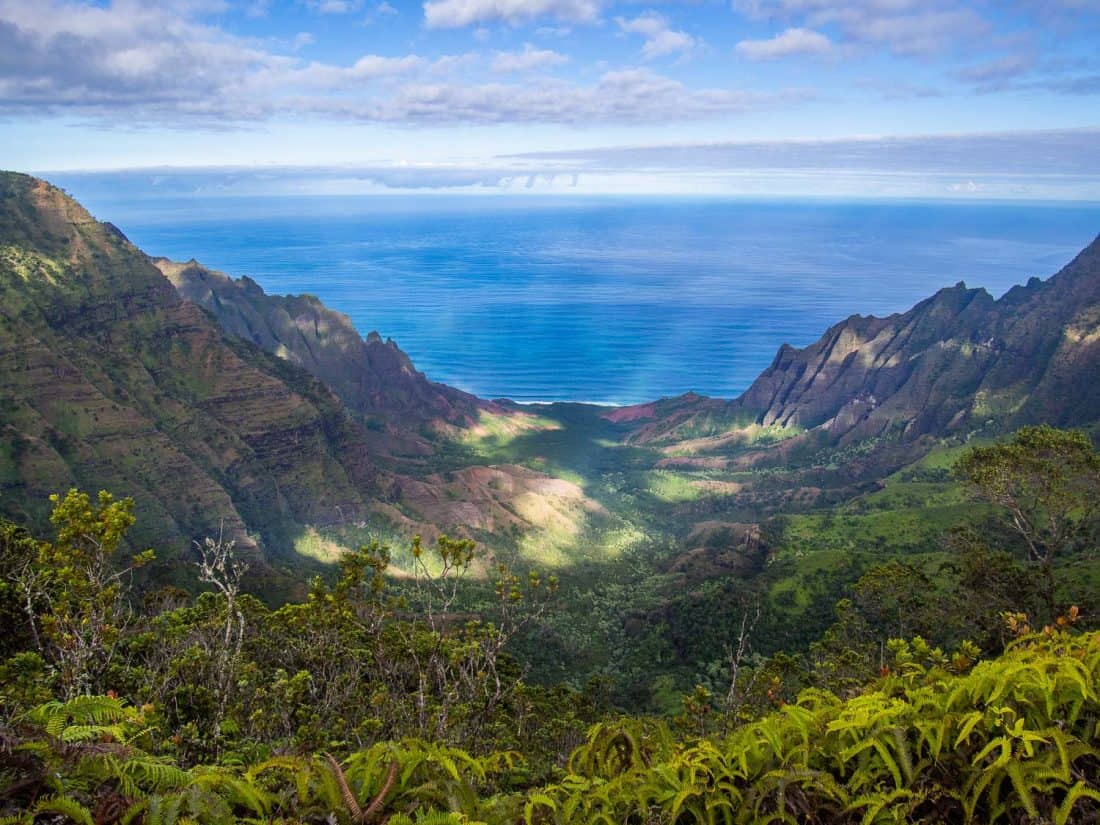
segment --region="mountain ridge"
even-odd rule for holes
[[[995,299],[986,290],[958,284],[940,290],[907,311],[884,317],[853,315],[829,328],[817,341],[802,349],[782,344],[772,362],[739,398],[724,400],[688,395],[610,412],[611,421],[632,422],[634,443],[672,442],[697,429],[715,431],[738,423],[803,431],[817,429],[839,444],[888,435],[911,441],[930,434],[949,435],[991,426],[1004,428],[1038,420],[1060,425],[1084,425],[1100,419],[1100,391],[1093,390],[1100,375],[1100,236],[1046,282],[1035,278]],[[1086,389],[1085,397],[1071,390],[1077,385]]]
[[[1015,287],[999,299],[960,282],[891,317],[849,316],[802,350],[784,345],[749,389],[731,401],[691,394],[610,410],[567,404],[529,406],[483,400],[425,378],[395,343],[373,333],[362,338],[348,319],[311,296],[270,296],[250,278],[234,279],[196,263],[151,258],[55,187],[27,176],[0,173],[0,512],[42,524],[47,494],[75,486],[135,496],[139,511],[138,542],[174,546],[173,564],[192,540],[221,530],[259,563],[269,582],[291,583],[383,528],[387,537],[459,531],[495,548],[532,553],[542,561],[598,558],[651,539],[713,544],[712,535],[746,535],[776,512],[800,512],[853,499],[946,438],[995,435],[1021,423],[1093,425],[1100,417],[1100,238],[1052,278]]]
[[[392,339],[384,339],[375,331],[362,338],[347,316],[328,307],[313,295],[268,295],[259,284],[245,275],[236,279],[191,260],[182,264],[156,257],[152,261],[185,300],[200,306],[214,317],[224,331],[310,372],[334,391],[352,413],[374,431],[385,428],[391,444],[379,440],[378,448],[423,455],[433,451],[421,429],[474,427],[482,411],[504,412],[493,404],[462,391],[428,380]]]
[[[301,584],[319,564],[298,548],[308,545],[332,562],[341,546],[317,532],[326,525],[346,525],[352,542],[365,538],[356,525],[374,524],[406,534],[454,530],[482,537],[498,528],[510,535],[537,534],[561,519],[599,517],[599,510],[577,485],[504,463],[488,471],[470,459],[452,473],[407,475],[408,465],[432,444],[417,432],[431,423],[430,409],[411,420],[404,408],[393,410],[380,429],[369,427],[369,406],[356,413],[324,382],[299,365],[226,330],[201,305],[184,299],[149,258],[114,227],[99,222],[59,189],[29,176],[0,173],[0,401],[0,512],[28,524],[45,525],[49,494],[74,486],[134,497],[139,520],[132,541],[166,550],[165,568],[179,567],[191,541],[216,533],[234,541],[254,565],[253,587],[271,592]],[[395,346],[371,339],[361,345],[417,392],[434,393],[455,425],[495,408],[457,391],[429,384]],[[523,428],[532,417],[517,416],[503,424]],[[317,317],[330,320],[335,313],[315,308]]]
[[[71,486],[111,489],[135,497],[151,532],[135,537],[144,543],[174,535],[183,542],[218,524],[245,552],[258,557],[264,538],[254,531],[262,525],[269,541],[301,523],[324,517],[326,507],[337,505],[353,512],[364,512],[367,504],[357,489],[375,489],[380,479],[369,453],[328,389],[311,376],[249,349],[227,346],[221,331],[198,307],[180,299],[173,288],[125,237],[101,224],[59,190],[31,177],[0,175],[0,360],[9,366],[0,372],[0,387],[6,400],[1,497],[5,510],[40,516],[47,494]],[[305,493],[315,484],[323,484],[331,505]],[[301,455],[288,454],[287,445],[297,444]]]

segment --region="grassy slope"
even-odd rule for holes
[[[493,431],[462,446],[484,462],[518,462],[574,481],[612,513],[613,520],[601,530],[578,537],[586,546],[570,554],[570,565],[558,571],[562,584],[558,609],[547,629],[524,650],[538,680],[583,682],[601,673],[645,684],[651,692],[620,699],[657,709],[668,684],[653,677],[663,672],[679,690],[688,690],[708,663],[683,660],[684,633],[719,634],[698,647],[713,646],[735,616],[729,602],[745,593],[758,593],[773,614],[783,614],[760,640],[757,650],[799,649],[817,637],[832,620],[832,604],[869,566],[900,558],[919,567],[935,583],[950,555],[942,540],[951,527],[986,523],[993,511],[973,502],[951,472],[954,463],[969,445],[942,443],[888,474],[866,492],[840,493],[839,500],[784,507],[770,532],[766,566],[758,572],[740,577],[722,569],[699,581],[672,569],[694,526],[715,514],[735,520],[747,512],[732,491],[738,488],[780,489],[818,465],[826,475],[874,452],[876,444],[816,453],[809,463],[802,456],[788,466],[682,468],[657,466],[667,452],[622,443],[623,426],[601,419],[599,409],[580,405],[552,405],[535,409],[544,427],[517,435]],[[1074,600],[1100,587],[1100,567],[1091,558],[1064,561],[1062,576],[1073,583]],[[527,547],[526,560],[536,565],[547,560],[536,547]],[[682,626],[684,622],[702,622],[699,628]]]

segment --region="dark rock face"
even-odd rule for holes
[[[834,444],[888,434],[910,442],[925,436],[959,434],[987,427],[1009,428],[1030,422],[1047,422],[1061,426],[1090,424],[1100,419],[1100,238],[1048,281],[1033,280],[995,301],[986,291],[958,285],[942,290],[905,313],[883,318],[854,316],[832,327],[815,343],[801,350],[784,345],[772,363],[740,398],[729,402],[687,397],[666,401],[667,416],[657,407],[649,414],[615,413],[623,421],[636,421],[640,440],[670,440],[695,436],[700,418],[823,431]]]
[[[476,422],[479,409],[490,406],[473,396],[426,379],[392,340],[384,341],[376,332],[363,339],[346,316],[327,307],[311,295],[289,296],[268,295],[250,278],[233,279],[191,261],[182,265],[158,258],[154,263],[176,288],[181,297],[208,310],[225,331],[312,373],[334,391],[355,415],[375,428],[383,424],[395,435],[416,438],[419,430],[439,423],[465,426]]]
[[[716,521],[706,521],[695,525],[692,531],[684,540],[685,551],[670,561],[666,567],[667,572],[683,574],[687,584],[694,584],[721,576],[733,576],[739,578],[748,578],[760,571],[768,555],[768,548],[763,539],[759,525]]]

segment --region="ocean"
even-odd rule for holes
[[[666,198],[300,197],[253,198],[85,199],[96,217],[116,223],[144,251],[178,260],[194,259],[234,276],[249,275],[271,293],[311,293],[350,318],[363,335],[373,330],[394,339],[430,378],[485,396],[527,401],[566,400],[626,404],[689,392],[734,398],[769,364],[781,343],[805,346],[848,315],[896,313],[960,280],[998,295],[1033,276],[1048,278],[1100,232],[1100,204],[1023,204],[896,202],[762,202]]]

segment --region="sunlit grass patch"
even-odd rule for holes
[[[799,608],[808,607],[810,600],[809,591],[805,585],[806,580],[819,573],[831,571],[846,561],[850,555],[844,550],[824,550],[812,553],[797,553],[787,558],[788,562],[792,562],[790,574],[777,579],[772,585],[769,592],[769,599],[775,602],[781,602],[785,597],[793,599],[793,605]]]
[[[689,476],[664,470],[655,470],[645,475],[644,482],[644,490],[659,500],[670,503],[674,503],[697,500],[705,495],[705,491],[696,484],[696,479]]]
[[[345,551],[347,547],[332,538],[322,534],[312,526],[307,526],[293,541],[294,552],[300,555],[327,564],[335,563]]]
[[[559,430],[563,425],[552,419],[525,412],[502,414],[481,410],[478,416],[478,424],[462,432],[459,441],[472,448],[498,448],[506,446],[519,436],[535,431]]]
[[[57,286],[63,273],[63,265],[55,259],[18,247],[4,244],[0,249],[0,269],[5,269],[12,272],[24,282],[31,283],[38,281],[43,281],[51,286]]]
[[[680,433],[682,437],[663,448],[662,452],[669,456],[690,456],[723,450],[764,447],[779,443],[803,433],[805,429],[795,426],[763,425],[755,423],[740,424],[718,433],[705,433],[697,436],[689,431]]]
[[[626,524],[622,526],[602,531],[594,538],[593,548],[600,559],[617,559],[630,550],[635,548],[649,540],[649,535],[634,525]]]

